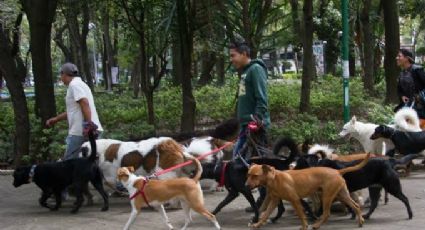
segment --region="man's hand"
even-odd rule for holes
[[[45,126],[51,127],[55,125],[58,121],[57,117],[53,117],[53,118],[48,119],[45,124],[47,125]]]
[[[92,132],[96,139],[98,135],[98,130],[97,132],[98,127],[94,122],[90,121],[86,122],[83,122],[83,133],[84,137],[88,137],[89,133]]]

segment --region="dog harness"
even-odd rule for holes
[[[143,181],[141,189],[139,190],[130,197],[130,200],[134,199],[136,196],[140,194],[144,200],[147,205],[152,208],[147,199],[144,191],[145,186],[148,182],[148,180],[146,179],[142,179]]]

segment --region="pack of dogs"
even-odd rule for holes
[[[191,209],[208,219],[217,230],[221,228],[216,215],[242,193],[254,214],[249,223],[250,228],[258,228],[269,222],[275,222],[286,212],[282,200],[288,201],[293,207],[301,222],[301,229],[307,229],[309,220],[314,221],[312,228],[317,229],[328,220],[333,202],[338,201],[346,205],[351,214],[352,219],[357,218],[357,224],[360,228],[377,208],[382,189],[405,204],[409,220],[414,216],[408,199],[403,192],[399,174],[396,170],[400,165],[407,165],[414,159],[424,154],[425,146],[425,133],[420,129],[418,116],[415,111],[409,108],[403,108],[394,115],[394,125],[381,125],[360,122],[354,117],[344,125],[339,135],[343,137],[353,138],[360,142],[364,151],[347,155],[337,153],[327,145],[299,146],[291,138],[285,137],[278,139],[271,150],[272,157],[252,157],[246,160],[247,164],[243,167],[232,160],[227,160],[225,155],[232,154],[232,142],[237,138],[240,128],[236,119],[231,119],[220,124],[213,130],[199,134],[188,134],[165,137],[157,136],[135,141],[123,141],[108,139],[95,139],[93,133],[89,133],[88,141],[82,145],[80,158],[63,161],[18,167],[15,171],[13,185],[16,187],[33,182],[42,190],[39,205],[53,211],[58,210],[62,203],[62,193],[71,186],[77,198],[70,213],[77,213],[84,202],[85,195],[89,204],[93,203],[88,184],[90,182],[103,199],[102,211],[107,211],[109,207],[108,196],[103,186],[105,184],[115,191],[120,184],[127,192],[131,206],[131,213],[123,229],[129,229],[135,221],[142,208],[154,206],[159,210],[168,229],[174,229],[166,213],[165,204],[172,202],[183,209],[185,216],[183,230],[192,222]],[[199,182],[206,179],[212,180],[227,190],[227,194],[214,210],[210,211],[205,208],[203,193]],[[355,192],[367,188],[369,191],[370,207],[367,213],[362,214],[360,201]],[[183,167],[179,167],[168,173],[155,177],[150,176],[165,169],[178,166],[183,163],[190,163]],[[259,188],[260,194],[256,200],[252,192],[253,188]],[[56,202],[53,207],[47,201],[52,196]],[[198,160],[206,152],[216,152]],[[276,216],[269,220],[270,215],[277,208]],[[284,157],[280,156],[281,151],[290,152]],[[394,153],[398,153],[402,158],[394,158]]]

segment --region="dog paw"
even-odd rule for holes
[[[259,218],[255,216],[253,216],[249,223],[250,224],[257,223],[259,220]]]
[[[50,209],[50,211],[56,211],[60,208],[58,207],[52,207],[48,209]]]
[[[102,207],[101,211],[106,211],[110,208],[107,206],[103,206],[105,207]]]
[[[258,223],[252,223],[248,224],[248,227],[253,228],[258,228],[262,225],[261,224],[257,222]]]

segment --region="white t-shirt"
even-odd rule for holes
[[[91,118],[94,123],[98,126],[98,131],[104,131],[100,123],[99,119],[94,102],[93,96],[90,89],[86,83],[84,83],[80,77],[74,77],[68,86],[66,97],[65,96],[67,117],[69,126],[69,130],[68,134],[71,135],[83,136],[83,127],[82,127],[84,119],[81,108],[78,102],[80,99],[85,98],[88,100],[91,112]]]

